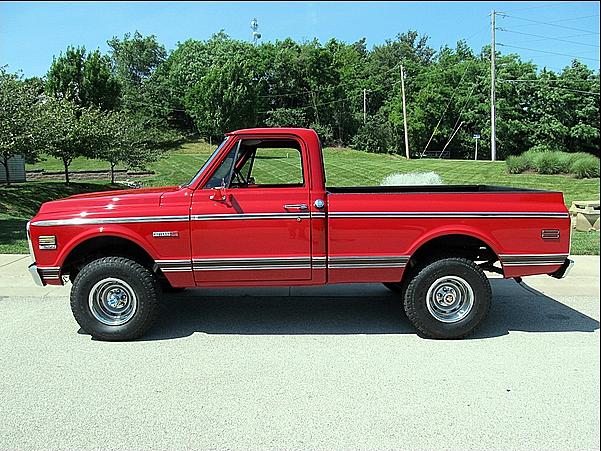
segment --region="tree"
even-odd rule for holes
[[[54,59],[47,75],[47,82],[46,87],[48,92],[56,97],[74,102],[79,107],[95,106],[105,110],[113,109],[118,105],[120,90],[119,83],[112,73],[110,60],[108,56],[102,55],[98,49],[91,53],[86,53],[85,47],[68,47],[65,53]]]
[[[204,135],[210,138],[219,138],[226,132],[255,125],[256,119],[257,90],[253,81],[253,73],[248,61],[243,58],[232,55],[231,59],[227,61],[221,66],[212,66],[194,89],[188,93],[184,100],[187,109],[194,120],[199,131]]]
[[[39,101],[38,94],[34,86],[23,81],[16,75],[8,73],[0,66],[0,160],[5,172],[7,185],[10,185],[10,176],[8,167],[9,159],[17,155],[22,155],[27,161],[32,162],[36,160],[38,154],[40,142],[40,130],[38,126],[38,105]]]
[[[147,107],[148,103],[159,100],[156,96],[151,95],[146,91],[156,91],[156,84],[157,78],[152,77],[158,67],[165,61],[167,54],[165,48],[159,43],[154,35],[144,36],[137,31],[133,35],[126,33],[122,40],[114,37],[106,43],[110,46],[110,54],[112,61],[115,75],[122,87],[122,104],[123,108],[130,111],[147,110],[153,110]],[[154,114],[154,111],[144,111],[147,115]]]
[[[92,158],[101,139],[98,130],[98,125],[102,120],[102,112],[98,109],[93,107],[83,108],[66,99],[57,99],[49,97],[44,100],[40,124],[43,129],[42,135],[43,139],[43,151],[47,154],[61,160],[63,164],[66,184],[70,184],[69,173],[69,167],[75,157],[81,156]]]
[[[111,174],[111,183],[115,184],[115,167],[119,164],[124,164],[127,168],[143,169],[147,164],[157,160],[162,154],[164,149],[173,143],[177,137],[170,133],[153,128],[146,128],[130,114],[120,110],[120,112],[108,112],[101,115],[93,126],[97,129],[94,133],[95,138],[95,148],[94,157],[109,162]]]
[[[110,46],[110,52],[116,74],[124,86],[140,86],[143,82],[149,78],[152,74],[166,58],[166,52],[164,47],[159,43],[154,35],[144,37],[137,30],[133,36],[129,33],[124,34],[123,41],[116,37],[114,37],[106,43]]]

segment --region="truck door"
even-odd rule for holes
[[[198,285],[247,283],[269,281],[311,280],[311,222],[308,171],[302,170],[309,167],[307,163],[308,155],[302,141],[291,137],[274,138],[270,137],[265,139],[249,139],[239,138],[232,146],[226,156],[204,185],[197,188],[193,195],[191,207],[191,239],[194,277]]]

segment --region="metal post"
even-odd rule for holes
[[[495,43],[495,18],[496,12],[492,9],[491,16],[491,92],[490,96],[491,108],[491,160],[496,161],[496,112],[495,97],[496,75],[495,60],[496,56]]]
[[[475,141],[475,161],[477,161],[478,149],[478,138],[476,138]]]
[[[404,130],[405,150],[407,159],[410,159],[409,145],[408,138],[407,114],[406,105],[405,91],[404,78],[404,72],[402,64],[400,67],[401,75],[402,102],[403,110]]]
[[[366,123],[366,118],[367,114],[366,109],[366,90],[364,87],[363,94],[363,112],[364,126]]]

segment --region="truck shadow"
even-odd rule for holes
[[[163,310],[158,323],[142,340],[163,340],[187,337],[197,332],[211,334],[267,335],[343,334],[417,334],[402,312],[398,298],[381,285],[371,285],[358,293],[349,286],[301,289],[302,294],[282,295],[282,289],[274,289],[275,295],[264,289],[246,290],[229,290],[227,296],[218,296],[219,290],[192,289],[178,295],[166,295]],[[493,279],[493,304],[489,315],[472,339],[479,339],[506,335],[512,331],[541,332],[593,332],[599,328],[599,322],[584,314],[531,288],[526,289],[511,280]]]

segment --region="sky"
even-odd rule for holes
[[[263,42],[290,37],[297,40],[317,38],[323,43],[332,37],[350,43],[365,37],[369,48],[410,29],[429,36],[429,43],[435,50],[445,45],[453,47],[458,40],[465,39],[471,47],[478,51],[491,40],[490,13],[493,9],[505,13],[497,17],[497,49],[503,53],[517,53],[524,59],[557,71],[569,64],[575,56],[594,69],[599,70],[599,2],[293,2],[0,2],[0,65],[7,65],[10,72],[21,71],[24,76],[44,76],[54,57],[69,46],[83,45],[89,50],[99,49],[105,53],[108,48],[106,42],[114,36],[122,37],[124,33],[138,31],[145,35],[154,34],[169,51],[179,43],[189,39],[205,40],[222,30],[235,39],[252,40],[251,19],[257,18]]]

